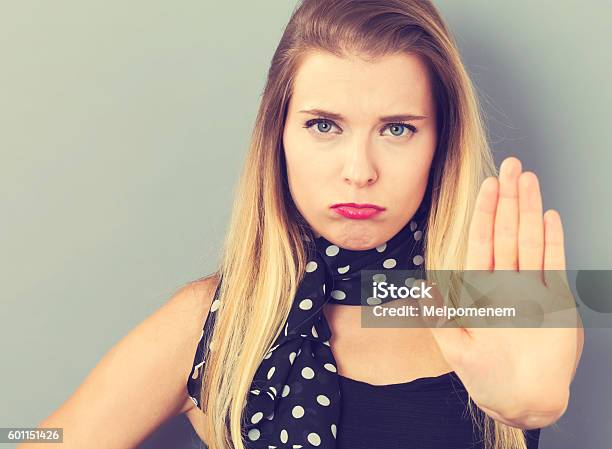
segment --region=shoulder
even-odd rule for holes
[[[219,275],[214,273],[203,278],[188,283],[179,288],[165,306],[175,311],[175,313],[184,314],[187,319],[191,318],[193,321],[198,323],[200,330],[204,323],[203,318],[205,319],[211,306],[215,291],[219,281]]]
[[[173,348],[181,348],[181,362],[187,369],[191,369],[192,355],[192,350],[198,342],[211,305],[218,280],[217,274],[212,274],[180,286],[163,305],[151,316],[146,320],[151,330],[156,330],[168,341],[173,343]],[[189,374],[188,370],[185,375]]]
[[[214,274],[202,279],[190,282],[176,290],[165,303],[142,321],[110,349],[91,371],[74,393],[56,410],[41,423],[41,427],[64,427],[71,435],[71,447],[85,447],[91,441],[103,439],[110,434],[116,436],[113,445],[117,447],[134,447],[163,422],[173,415],[183,412],[188,399],[185,384],[192,366],[193,356],[214,295],[218,279]]]
[[[197,357],[196,352],[199,348],[203,334],[203,328],[209,314],[216,289],[219,283],[219,275],[215,273],[204,278],[193,281],[181,287],[169,302],[169,306],[176,309],[176,312],[168,314],[173,321],[183,323],[177,331],[182,332],[184,354],[181,356],[183,377],[186,385],[194,368],[194,361]],[[184,413],[196,407],[186,387],[184,401],[179,413]]]

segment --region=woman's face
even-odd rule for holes
[[[289,103],[283,138],[289,186],[294,202],[315,233],[344,248],[358,250],[370,249],[388,240],[404,226],[416,211],[426,191],[428,176],[436,145],[436,119],[429,77],[424,62],[417,56],[402,53],[384,57],[374,62],[366,62],[356,57],[342,58],[323,52],[310,52],[303,60],[294,80],[293,93]],[[371,204],[385,209],[365,218],[355,218],[354,212],[372,212],[371,208],[356,209],[331,207],[340,203]]]

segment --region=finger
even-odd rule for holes
[[[445,359],[451,366],[460,367],[464,356],[468,353],[472,339],[470,332],[466,329],[462,327],[454,320],[448,320],[439,326],[430,328],[432,334],[440,351]]]
[[[544,268],[545,280],[547,284],[551,283],[560,278],[566,283],[568,282],[565,275],[566,265],[564,246],[564,234],[560,215],[555,209],[549,209],[544,215]]]
[[[518,237],[519,271],[532,271],[543,280],[542,274],[544,251],[544,227],[542,215],[542,202],[539,184],[537,176],[532,172],[523,172],[519,178],[519,233]]]
[[[522,168],[520,160],[515,157],[508,157],[502,163],[500,167],[500,177],[499,195],[495,218],[494,231],[494,270],[518,270],[518,244],[517,240],[518,234],[518,178],[521,172]]]
[[[489,271],[493,269],[493,243],[494,221],[497,203],[498,189],[498,182],[496,177],[491,176],[485,179],[482,184],[477,197],[474,211],[470,225],[468,236],[468,248],[466,258],[465,270],[487,270]]]
[[[468,329],[463,328],[457,319],[450,319],[446,316],[440,315],[435,311],[443,311],[445,307],[453,308],[453,305],[448,295],[449,279],[444,279],[438,278],[436,282],[428,280],[425,281],[426,285],[433,287],[429,291],[430,298],[417,300],[423,322],[429,327],[434,338],[445,360],[450,364],[460,366],[462,357],[466,352],[471,341],[471,335]],[[429,312],[425,311],[429,308]]]
[[[425,282],[425,285],[431,287],[428,291],[429,299],[421,299],[417,300],[423,322],[429,327],[445,359],[450,363],[459,363],[462,356],[465,352],[471,340],[470,330],[463,327],[458,319],[439,314],[446,308],[454,308],[454,307],[448,295],[449,279],[437,278],[437,281],[429,280],[417,280],[418,283]]]

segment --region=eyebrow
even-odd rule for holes
[[[417,120],[426,119],[426,116],[411,114],[396,114],[387,116],[383,116],[378,119],[382,122],[393,121],[400,121]],[[321,116],[328,118],[333,119],[340,121],[344,121],[345,119],[341,114],[323,110],[318,108],[313,108],[315,109],[301,110],[297,112]]]

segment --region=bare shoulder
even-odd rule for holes
[[[168,302],[161,307],[160,311],[162,318],[170,320],[174,325],[176,332],[183,333],[189,339],[196,337],[195,343],[197,344],[201,331],[210,308],[219,279],[218,275],[214,274],[204,278],[193,281],[181,287],[172,297]],[[176,323],[183,323],[178,327]],[[181,321],[171,321],[177,319]]]
[[[184,316],[182,322],[186,323],[185,328],[188,328],[185,336],[187,340],[185,352],[188,356],[187,358],[188,362],[184,369],[184,400],[179,413],[186,413],[189,417],[192,411],[200,411],[195,405],[187,393],[186,384],[189,375],[191,371],[196,349],[202,334],[203,327],[211,307],[214,296],[220,277],[216,274],[192,282],[182,288],[173,299],[180,303],[176,306],[183,311]],[[180,316],[175,319],[181,320]]]
[[[219,281],[219,275],[197,281],[186,287],[192,290],[186,294],[189,296],[186,302],[195,302],[191,307],[197,307],[199,319],[199,326],[195,327],[191,324],[189,327],[196,330],[195,334],[192,333],[189,338],[190,342],[188,343],[191,350],[186,352],[192,355],[189,357],[190,363],[185,372],[185,379],[187,379],[192,367],[192,364],[203,326],[211,307],[215,291]],[[179,413],[184,413],[198,436],[205,442],[208,440],[208,432],[204,422],[204,414],[201,409],[197,407],[188,394],[185,380],[184,395],[184,401]],[[186,307],[190,307],[188,303]]]
[[[145,438],[170,417],[186,411],[188,407],[186,385],[199,339],[218,281],[218,276],[214,274],[202,279],[190,282],[177,289],[166,302],[136,326],[105,354],[68,399],[48,417],[38,424],[39,427],[64,427],[65,440],[62,447],[66,449],[125,449],[137,447]],[[24,442],[18,449],[34,448],[43,449],[48,446],[38,443],[32,446]]]

